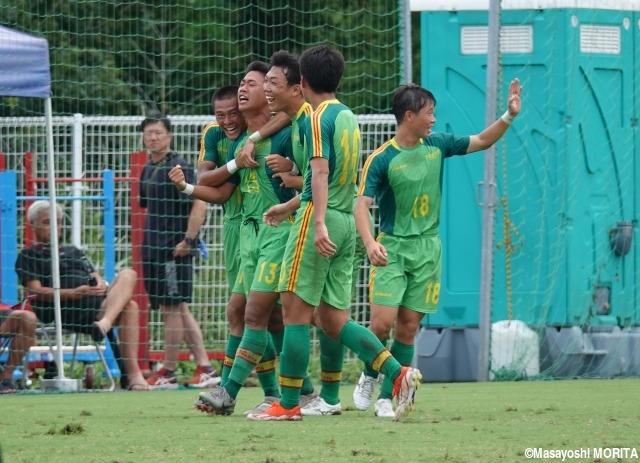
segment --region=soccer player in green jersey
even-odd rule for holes
[[[223,86],[215,92],[212,98],[212,106],[216,121],[205,126],[202,134],[198,162],[198,184],[207,185],[211,181],[209,173],[227,162],[231,143],[247,131],[247,123],[238,105],[238,85]],[[230,296],[227,306],[226,314],[229,325],[229,331],[223,364],[221,382],[228,378],[244,329],[244,316],[246,300],[244,291],[234,293],[233,288],[239,272],[240,264],[239,239],[242,220],[242,199],[240,189],[236,189],[231,198],[223,204],[224,213],[223,226],[223,248],[227,280],[229,286]],[[289,125],[290,117],[283,113],[279,113],[268,121],[260,130],[268,137]],[[262,381],[264,374],[259,374],[258,379]],[[255,148],[252,144],[250,150]],[[281,327],[278,332],[283,332]]]
[[[214,94],[211,102],[216,121],[206,125],[202,133],[198,161],[198,183],[206,184],[207,173],[226,163],[231,143],[246,131],[247,125],[243,116],[238,107],[238,85],[229,85],[219,88]],[[225,380],[228,376],[233,359],[244,329],[244,308],[246,301],[243,293],[233,293],[233,286],[237,278],[240,266],[239,249],[239,233],[241,225],[242,205],[240,193],[238,189],[227,202],[223,203],[223,251],[226,273],[230,294],[226,310],[227,321],[229,325],[229,331],[222,369],[221,381]]]
[[[438,233],[444,160],[449,157],[487,149],[502,137],[521,108],[519,80],[515,79],[510,84],[508,92],[508,112],[478,135],[458,137],[447,133],[431,132],[435,122],[435,99],[432,93],[417,85],[403,85],[394,93],[392,110],[398,125],[396,135],[369,156],[363,170],[355,212],[357,228],[365,244],[372,267],[370,273],[370,285],[371,331],[380,339],[386,339],[395,323],[394,339],[389,351],[404,365],[410,365],[414,354],[414,340],[424,315],[436,311],[440,291],[441,245]],[[366,366],[354,393],[354,401],[358,409],[366,411],[372,400],[377,373]],[[375,416],[394,417],[391,403],[393,385],[385,378],[375,408]],[[376,240],[369,227],[368,214],[375,197],[378,205],[380,218],[380,232]]]
[[[251,420],[302,420],[299,403],[301,386],[308,367],[310,348],[310,327],[316,305],[322,328],[328,336],[339,341],[357,353],[359,357],[394,380],[400,415],[411,410],[416,388],[422,378],[417,370],[401,366],[371,331],[351,320],[349,310],[351,303],[351,279],[356,233],[353,215],[353,193],[357,175],[357,162],[360,151],[360,135],[358,123],[349,108],[337,100],[335,95],[344,69],[344,58],[338,51],[323,45],[306,50],[299,58],[303,94],[314,110],[305,129],[305,148],[309,165],[305,178],[303,192],[299,198],[269,210],[264,217],[265,222],[282,226],[282,218],[287,216],[299,206],[295,223],[289,235],[279,283],[283,305],[285,333],[280,362],[281,401],[273,404],[262,413],[247,415]]]
[[[308,171],[309,163],[305,156],[303,143],[305,122],[311,116],[312,110],[311,105],[303,99],[300,81],[300,71],[298,57],[282,49],[272,55],[270,61],[271,68],[267,75],[265,86],[265,91],[271,112],[283,111],[291,117],[292,125],[292,140],[294,161],[301,172],[282,172],[274,175],[279,177],[284,185],[302,190],[304,177]],[[321,369],[320,376],[322,387],[319,395],[313,393],[313,385],[306,375],[301,390],[301,412],[303,416],[323,416],[341,414],[341,407],[339,393],[344,353],[344,346],[337,341],[328,337],[319,326],[319,322],[314,318],[314,324],[318,326],[317,333],[320,344],[320,359]]]
[[[299,191],[302,190],[303,176],[307,166],[305,162],[303,142],[304,138],[303,127],[304,122],[310,115],[312,111],[311,105],[304,100],[300,85],[300,75],[298,57],[286,51],[282,50],[273,54],[270,59],[270,68],[265,81],[265,93],[271,112],[285,112],[291,119],[291,134],[294,166],[293,170],[287,166],[281,166],[277,164],[278,158],[274,156],[267,158],[267,162],[276,173],[274,177],[280,178],[283,185],[293,188]]]
[[[241,269],[233,292],[243,291],[248,297],[245,309],[245,329],[228,378],[214,391],[200,394],[196,407],[202,410],[227,415],[233,413],[237,395],[252,371],[269,362],[269,369],[274,373],[276,353],[272,342],[270,346],[267,327],[279,296],[277,289],[279,271],[291,221],[280,230],[260,225],[262,214],[272,205],[287,201],[295,195],[295,190],[281,187],[279,179],[272,178],[273,172],[266,164],[266,157],[273,154],[292,158],[290,131],[288,127],[275,134],[258,142],[255,151],[255,161],[259,164],[259,168],[249,169],[234,157],[236,152],[244,143],[248,135],[244,134],[232,144],[228,162],[214,171],[222,174],[228,181],[218,188],[188,185],[175,176],[182,172],[172,171],[171,177],[181,190],[205,200],[218,200],[220,194],[228,198],[237,186],[242,193],[243,217],[240,239]],[[247,72],[241,83],[238,95],[239,107],[245,116],[249,131],[254,131],[263,126],[270,117],[263,86],[268,67],[267,63],[255,62],[247,67]],[[269,397],[275,399],[279,397],[278,385],[274,380]]]
[[[207,173],[227,162],[230,146],[247,128],[246,122],[238,107],[237,95],[239,86],[230,85],[222,87],[215,92],[212,98],[212,105],[216,121],[207,125],[202,132],[198,162],[198,184],[207,185]],[[242,213],[242,204],[240,192],[238,189],[229,200],[223,204],[224,215],[223,222],[224,254],[227,279],[230,289],[233,287],[239,270],[238,239]],[[233,332],[233,326],[230,320],[230,327]]]

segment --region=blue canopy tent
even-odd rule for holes
[[[51,223],[57,223],[54,157],[54,145],[52,123],[51,80],[48,43],[45,39],[4,27],[0,25],[0,96],[32,97],[45,99],[46,138],[48,166],[48,180]],[[58,369],[58,379],[64,379],[64,375],[62,351],[62,337],[60,307],[60,282],[57,227],[52,227],[51,236],[52,258],[52,271],[54,290],[54,298],[56,333],[57,343],[56,362]]]
[[[38,97],[47,99],[51,97],[51,82],[48,47],[47,39],[37,37],[0,26],[0,62],[3,70],[0,74],[0,96]]]

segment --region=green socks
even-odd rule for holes
[[[225,352],[225,357],[223,363],[221,378],[221,384],[226,383],[230,372],[233,365],[237,349],[240,344],[242,337],[239,336],[229,335]]]
[[[370,365],[365,363],[364,366],[363,371],[365,375],[370,377],[377,378],[379,375],[379,373],[373,369]],[[380,342],[385,346],[387,345],[387,338],[385,338],[385,339]]]
[[[414,355],[414,345],[403,344],[396,340],[393,340],[390,351],[394,358],[403,366],[410,366]],[[389,378],[385,376],[381,386],[379,398],[383,398],[392,399],[392,397],[394,382]]]
[[[276,351],[271,337],[268,337],[268,341],[266,349],[260,361],[256,366],[256,370],[257,376],[265,396],[280,397],[276,373]]]
[[[381,372],[393,381],[397,378],[401,371],[402,366],[400,364],[383,345],[377,337],[368,329],[356,323],[352,320],[349,320],[342,329],[339,335],[340,342],[356,353],[363,362],[372,366],[373,370]]]
[[[281,355],[280,369],[281,405],[285,408],[289,409],[293,408],[299,404],[300,393],[304,378],[307,374],[310,352],[310,327],[307,325],[289,325],[285,327],[285,334],[283,348]]]
[[[267,347],[268,341],[268,333],[266,329],[262,330],[255,330],[245,327],[244,334],[236,353],[232,368],[227,381],[221,385],[227,390],[231,397],[236,398],[240,390],[261,359]]]
[[[340,402],[339,395],[344,353],[344,347],[339,341],[331,339],[323,330],[317,328],[320,344],[320,357],[321,372],[320,376],[322,384],[320,395],[328,404],[335,405]]]
[[[280,354],[282,351],[283,342],[284,338],[284,328],[283,330],[276,332],[271,332],[269,333],[275,349],[276,355],[276,357],[280,356]]]

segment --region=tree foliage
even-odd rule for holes
[[[365,1],[258,0],[239,2],[228,0],[145,0],[133,2],[112,0],[3,0],[0,9],[0,24],[44,37],[49,40],[54,113],[60,115],[79,113],[90,115],[140,115],[154,110],[170,114],[208,114],[211,93],[220,86],[237,82],[247,64],[254,59],[267,60],[274,51],[285,49],[298,53],[311,46],[321,43],[333,44],[344,53],[347,65],[339,97],[359,113],[388,112],[390,96],[401,81],[400,18],[398,1]],[[0,116],[22,116],[40,112],[40,105],[23,99],[0,99]]]

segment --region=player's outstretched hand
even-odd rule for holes
[[[510,116],[514,117],[518,115],[521,109],[521,99],[522,87],[517,77],[510,82],[508,93],[508,112]]]
[[[183,172],[180,165],[175,165],[170,171],[168,175],[170,180],[173,182],[177,189],[181,191],[185,189],[186,185],[186,180]]]

